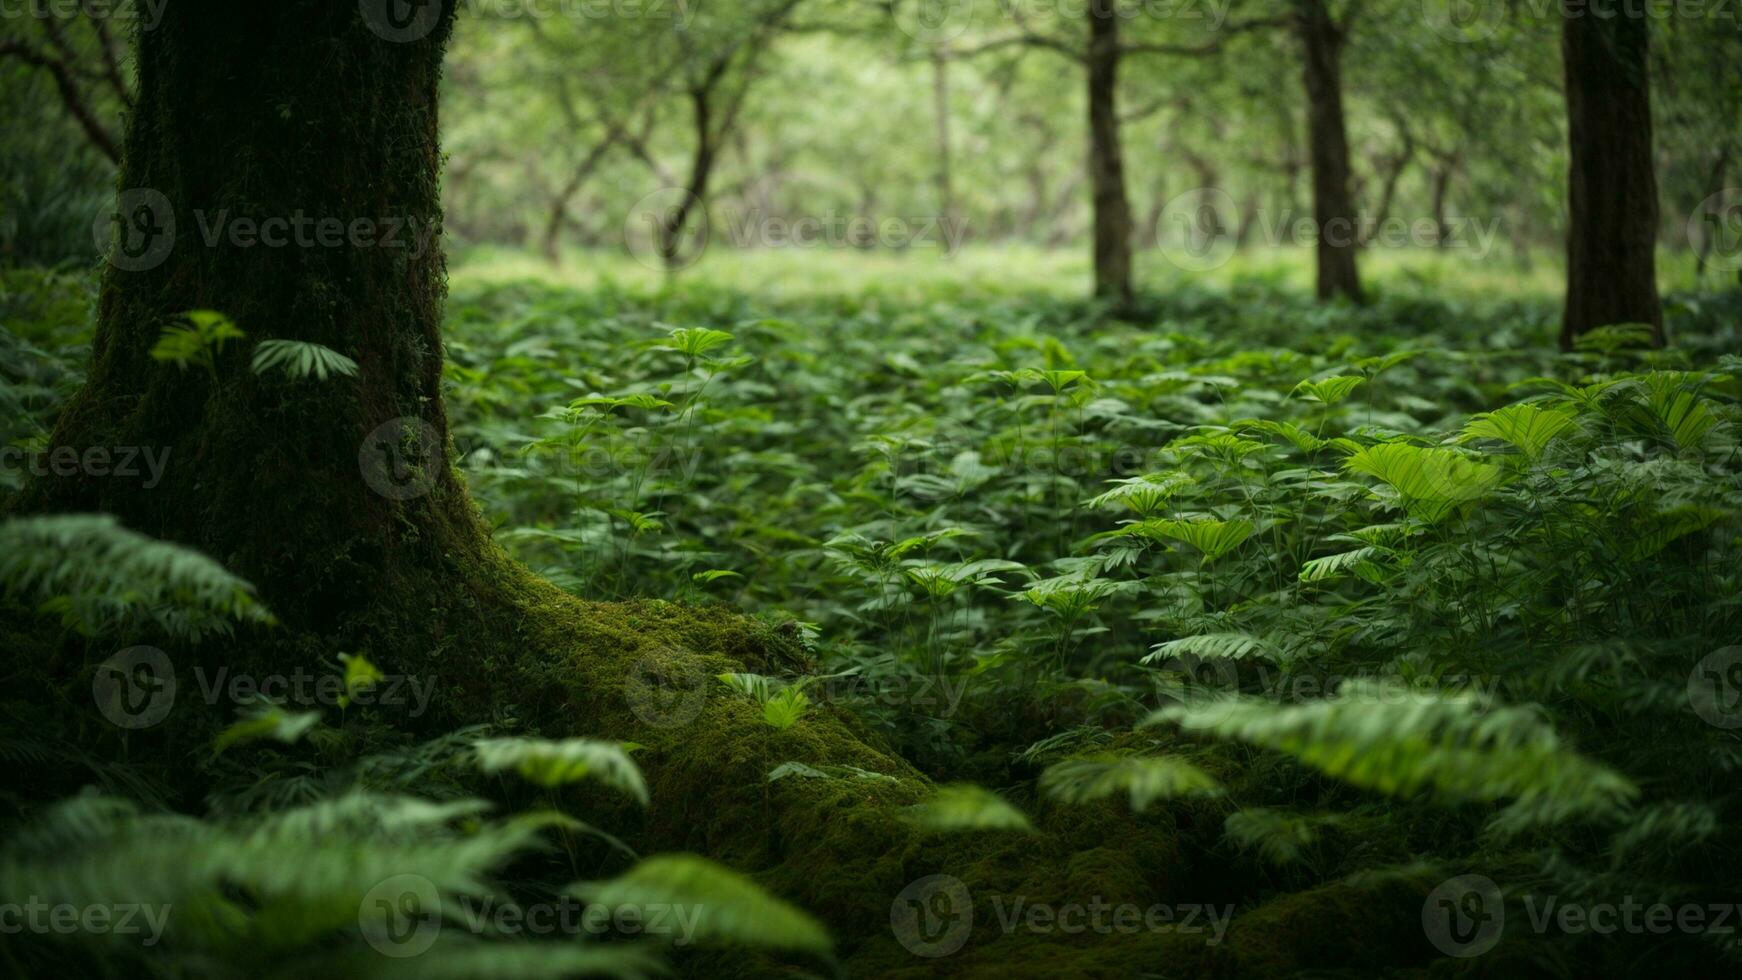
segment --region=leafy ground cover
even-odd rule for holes
[[[826,261],[745,261],[664,283],[627,266],[555,275],[511,255],[458,263],[448,304],[447,396],[458,466],[504,547],[559,586],[586,597],[729,605],[754,614],[802,648],[787,669],[724,674],[707,696],[742,699],[772,732],[845,708],[942,788],[909,817],[937,834],[1019,835],[1062,812],[1209,813],[1195,889],[1246,910],[1337,885],[1435,887],[1479,874],[1518,924],[1543,902],[1733,904],[1742,655],[1739,603],[1738,296],[1672,295],[1669,351],[1644,351],[1625,327],[1594,332],[1574,355],[1552,353],[1556,299],[1398,263],[1366,307],[1313,305],[1289,265],[1235,263],[1213,283],[1152,290],[1139,315],[1119,321],[1073,299],[1076,283],[1035,256],[974,259],[1020,289],[890,262],[842,279]],[[765,903],[755,921],[713,920],[701,934],[828,958],[823,926],[723,868],[666,854],[618,864],[610,881],[565,883],[633,846],[564,814],[573,782],[602,813],[646,795],[631,748],[517,732],[508,711],[494,724],[416,740],[363,709],[322,717],[265,702],[220,731],[198,765],[225,789],[202,802],[205,821],[141,811],[115,797],[184,804],[152,775],[83,758],[104,791],[45,812],[23,786],[6,794],[35,823],[0,866],[8,886],[79,895],[148,880],[181,903],[208,902],[215,925],[171,931],[188,960],[385,973],[395,964],[322,939],[356,925],[357,897],[394,856],[447,895],[488,895],[490,876],[515,861],[542,860],[539,886],[613,902]],[[134,607],[158,629],[196,631],[249,615],[246,586],[107,525],[8,523],[7,590],[88,632],[121,631]],[[8,445],[39,449],[56,407],[78,381],[91,287],[83,276],[9,273],[0,296],[8,364],[0,396]],[[1480,948],[1427,927],[1410,955],[1381,965],[1561,972],[1638,970],[1642,957],[1702,970],[1739,959],[1733,934],[1510,927]],[[637,946],[479,950],[465,941],[448,961],[457,975],[494,955],[502,970],[634,972],[650,967]],[[95,543],[162,578],[157,589],[53,567]],[[768,758],[766,780],[875,781],[879,774]],[[64,758],[68,748],[15,737],[0,753],[37,766]],[[375,685],[365,656],[332,665],[348,695]],[[39,706],[10,702],[8,714],[55,731]],[[478,796],[513,805],[519,816],[483,819]],[[549,835],[566,843],[555,860],[526,857]]]

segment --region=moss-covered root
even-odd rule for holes
[[[696,610],[658,601],[590,605],[529,579],[522,588],[521,643],[538,654],[521,657],[514,688],[531,720],[548,734],[592,735],[636,741],[655,802],[644,814],[618,815],[617,824],[649,850],[690,850],[733,864],[824,919],[850,976],[953,975],[1013,977],[1286,976],[1302,968],[1348,963],[1394,964],[1426,958],[1419,925],[1420,896],[1393,895],[1399,886],[1334,885],[1240,913],[1226,899],[1194,894],[1189,857],[1204,850],[1216,822],[1186,810],[1134,817],[1114,806],[1051,808],[1035,815],[1038,833],[929,834],[907,822],[905,810],[933,792],[929,781],[871,736],[840,706],[818,705],[788,730],[766,725],[756,704],[718,684],[713,675],[728,671],[780,672],[803,657],[780,633],[722,610]],[[788,761],[829,768],[837,776],[767,779],[771,770]],[[697,957],[697,975],[721,976],[722,961]],[[743,965],[744,975],[763,973],[769,963]],[[898,939],[896,925],[906,921],[914,928]]]

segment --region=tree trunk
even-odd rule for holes
[[[1431,212],[1436,231],[1435,246],[1436,250],[1444,250],[1449,246],[1450,231],[1446,216],[1447,193],[1452,173],[1451,165],[1443,162],[1435,165],[1431,175]]]
[[[1322,300],[1340,296],[1359,302],[1363,299],[1356,263],[1357,229],[1351,191],[1351,170],[1342,97],[1340,59],[1345,35],[1330,15],[1326,0],[1296,0],[1298,29],[1303,48],[1314,216],[1318,232],[1316,246],[1316,295]]]
[[[953,222],[956,212],[952,166],[952,142],[950,126],[948,59],[941,51],[934,54],[932,59],[933,77],[933,106],[937,152],[936,180],[938,192],[939,218]]]
[[[586,157],[577,165],[563,185],[553,197],[541,241],[541,250],[547,261],[554,265],[560,261],[560,237],[563,226],[568,223],[567,214],[569,204],[617,141],[619,137],[619,130],[613,126],[604,137],[590,149]]]
[[[1568,262],[1567,292],[1560,339],[1562,349],[1570,349],[1578,335],[1601,326],[1623,323],[1650,324],[1655,345],[1664,344],[1662,313],[1655,278],[1655,249],[1658,226],[1658,200],[1652,157],[1652,130],[1648,68],[1649,26],[1638,10],[1601,18],[1581,5],[1564,8],[1562,43],[1570,140]]]
[[[1117,71],[1120,58],[1117,15],[1113,0],[1091,0],[1088,10],[1089,38],[1086,56],[1089,127],[1088,166],[1092,192],[1094,292],[1097,297],[1112,301],[1117,307],[1128,304],[1132,295],[1131,272],[1131,216],[1125,185],[1117,110]]]
[[[1718,229],[1720,197],[1725,187],[1725,180],[1732,149],[1727,145],[1722,147],[1715,159],[1705,189],[1708,210],[1704,218],[1711,226],[1710,230],[1703,236],[1698,250],[1696,264],[1696,279],[1703,278]]]

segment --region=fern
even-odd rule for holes
[[[1047,796],[1065,803],[1080,804],[1124,793],[1133,812],[1142,812],[1157,800],[1221,794],[1222,789],[1215,779],[1194,765],[1176,757],[1099,754],[1055,763],[1042,774],[1040,788]]]
[[[628,755],[636,745],[574,738],[557,741],[528,738],[498,738],[478,741],[473,746],[477,767],[488,774],[511,768],[529,782],[549,788],[588,779],[597,781],[631,796],[644,805],[650,801],[643,775]]]
[[[323,381],[330,377],[355,377],[359,372],[359,365],[349,357],[322,345],[309,342],[286,340],[266,340],[256,344],[250,367],[256,375],[262,375],[277,370],[294,379],[314,378]]]
[[[177,637],[197,638],[212,633],[229,633],[236,622],[270,624],[275,620],[257,598],[253,586],[198,552],[128,531],[107,515],[59,515],[13,519],[0,525],[0,586],[16,601],[46,605],[61,614],[67,625],[89,635],[108,635],[121,632],[144,620]]]
[[[1184,637],[1156,645],[1142,661],[1146,664],[1181,656],[1210,657],[1237,660],[1256,658],[1275,661],[1281,659],[1281,653],[1269,640],[1249,634],[1234,632],[1222,632]]]
[[[588,901],[611,907],[675,906],[692,909],[696,916],[696,937],[707,940],[723,940],[759,947],[796,950],[827,956],[833,945],[824,927],[804,911],[772,895],[748,878],[706,859],[685,854],[651,856],[617,878],[602,882],[578,883],[569,888],[572,893]]]
[[[909,809],[907,818],[917,826],[933,832],[1000,830],[1031,832],[1033,827],[1025,815],[993,792],[972,784],[955,784],[942,787],[928,800]]]
[[[1355,786],[1401,797],[1429,790],[1451,801],[1513,800],[1537,808],[1529,819],[1551,822],[1576,816],[1613,817],[1622,811],[1638,792],[1630,780],[1568,748],[1535,709],[1486,705],[1472,697],[1431,694],[1379,682],[1350,681],[1331,699],[1283,707],[1266,701],[1239,699],[1163,708],[1145,722],[1177,724],[1186,731],[1245,742],[1279,751]]]

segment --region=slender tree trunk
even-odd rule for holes
[[[541,240],[541,250],[546,259],[554,265],[560,261],[560,237],[562,229],[567,222],[567,212],[571,201],[598,166],[615,142],[615,133],[607,136],[591,148],[586,156],[574,169],[563,185],[553,197]]]
[[[1655,250],[1659,210],[1653,162],[1648,60],[1649,26],[1638,11],[1600,17],[1580,3],[1564,7],[1562,43],[1570,141],[1568,263],[1567,291],[1560,341],[1563,349],[1570,348],[1579,334],[1601,326],[1622,323],[1650,324],[1656,345],[1664,343],[1662,312],[1655,279]]]
[[[1351,171],[1342,94],[1340,59],[1345,36],[1328,11],[1327,0],[1296,0],[1299,36],[1303,47],[1314,215],[1318,230],[1316,249],[1316,294],[1321,300],[1341,296],[1359,302],[1363,297],[1357,270],[1357,229],[1351,191]]]
[[[1727,145],[1720,150],[1714,161],[1706,186],[1707,199],[1715,210],[1718,203],[1717,197],[1724,189],[1726,176],[1731,154],[1731,147]],[[1696,277],[1703,277],[1714,242],[1714,234],[1708,233],[1702,239],[1698,251],[1696,265]],[[1714,224],[1713,233],[1717,230],[1715,226],[1718,215],[1708,212],[1706,219]]]
[[[690,96],[696,144],[683,196],[668,213],[659,226],[658,246],[661,257],[668,271],[675,271],[688,263],[688,257],[682,254],[683,236],[696,212],[706,208],[708,190],[717,154],[716,136],[713,121],[712,88],[692,89]]]
[[[1122,306],[1131,300],[1131,217],[1124,176],[1117,109],[1117,69],[1120,60],[1117,15],[1113,0],[1091,0],[1089,7],[1089,41],[1086,56],[1089,127],[1088,167],[1092,190],[1094,295]]]
[[[1446,215],[1447,192],[1453,169],[1449,164],[1441,163],[1436,165],[1431,174],[1431,214],[1436,229],[1435,248],[1442,250],[1449,246],[1450,231]]]
[[[956,206],[953,183],[951,121],[949,87],[949,61],[940,51],[932,56],[933,82],[932,90],[937,152],[936,170],[939,216],[946,221],[954,221]]]

